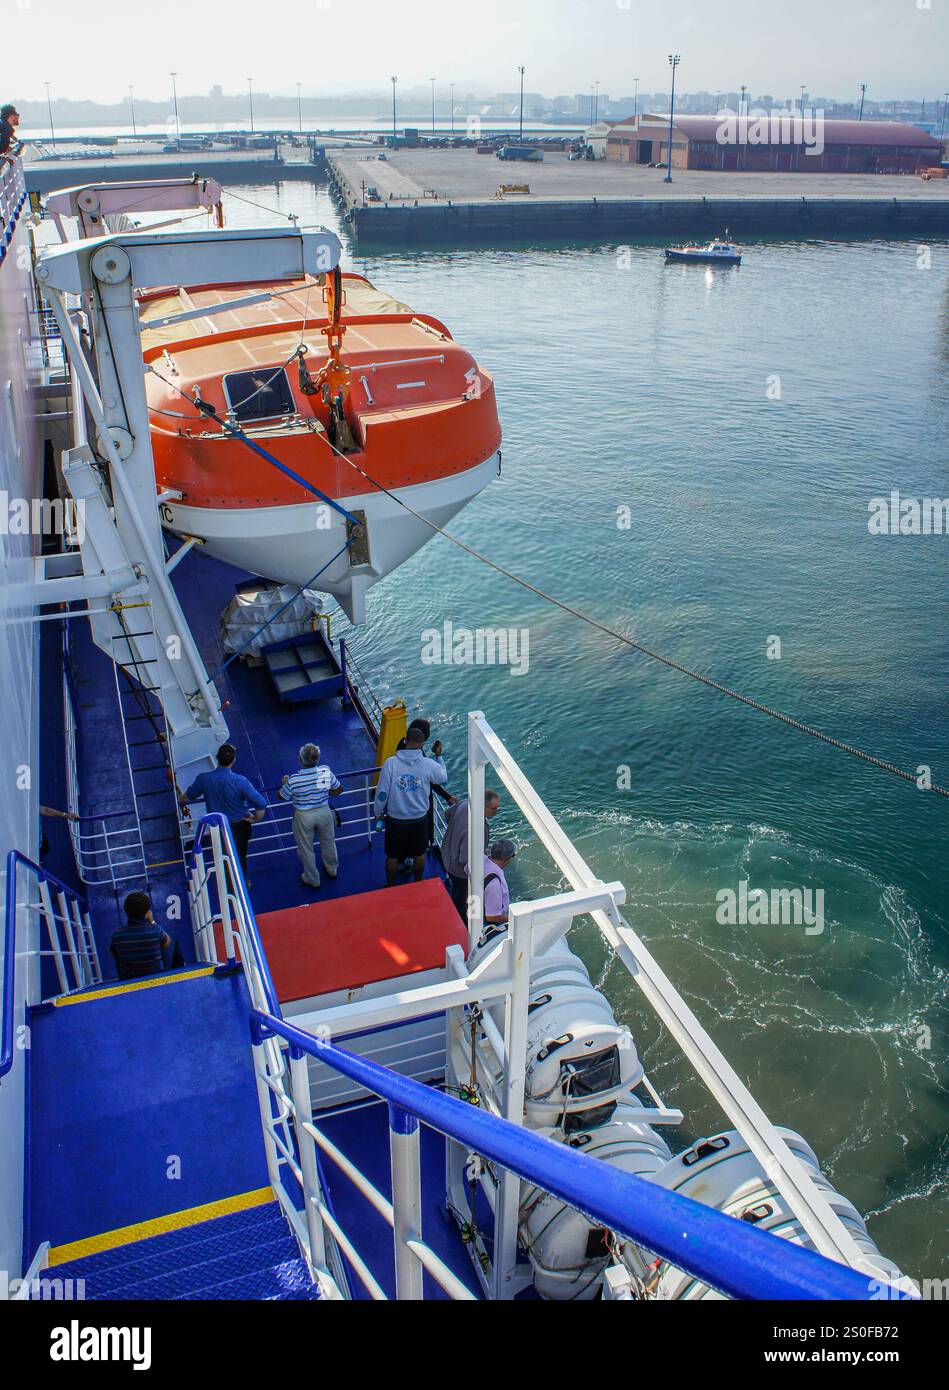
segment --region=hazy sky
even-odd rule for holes
[[[257,90],[295,92],[297,80],[313,95],[387,90],[392,73],[405,89],[436,75],[440,90],[453,80],[456,93],[516,89],[518,63],[526,65],[526,87],[550,96],[587,90],[595,79],[610,96],[630,94],[637,75],[643,91],[668,90],[668,52],[682,53],[678,80],[684,90],[736,89],[745,81],[755,94],[795,95],[803,82],[811,95],[852,96],[864,80],[873,98],[934,95],[949,89],[949,0],[614,0],[294,0],[281,6],[245,0],[2,0],[5,97],[43,98],[48,79],[55,95],[115,100],[126,96],[129,82],[140,96],[162,98],[170,91],[169,69],[178,70],[178,93],[206,92],[216,82],[229,91],[244,91],[250,74]]]

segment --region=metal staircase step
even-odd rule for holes
[[[318,1297],[305,1264],[278,1204],[272,1201],[54,1266],[57,1278],[83,1280],[85,1299],[308,1299]]]

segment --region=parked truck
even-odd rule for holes
[[[538,146],[508,145],[500,148],[497,152],[497,158],[504,160],[518,160],[532,162],[539,162],[543,160],[543,152]]]

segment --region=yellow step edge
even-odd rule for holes
[[[262,1188],[121,1228],[51,1248],[48,1253],[48,1266],[62,1264],[147,1239],[271,1202],[275,1200],[272,1187]]]
[[[208,966],[181,973],[140,978],[123,982],[88,993],[61,996],[54,1001],[57,1007],[80,1004],[117,995],[173,984],[206,976],[214,973],[215,966]]]

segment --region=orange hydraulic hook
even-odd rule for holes
[[[349,392],[351,375],[341,358],[342,340],[347,329],[341,318],[343,300],[341,271],[338,266],[327,276],[324,292],[324,298],[327,305],[329,322],[320,331],[327,338],[328,360],[316,378],[317,389],[326,386],[330,400],[345,399]]]

